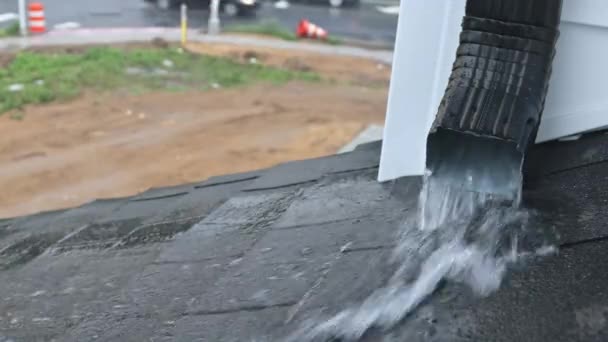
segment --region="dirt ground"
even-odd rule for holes
[[[331,154],[347,143],[370,123],[383,123],[390,68],[369,60],[254,49],[220,45],[195,45],[191,49],[247,61],[251,60],[292,69],[316,71],[334,81],[318,83],[292,82],[281,86],[261,84],[240,88],[207,91],[161,92],[138,95],[88,93],[73,101],[25,108],[21,120],[15,120],[15,113],[0,115],[0,189],[0,217],[9,217],[79,205],[95,199],[132,195],[150,188],[203,180],[211,176],[263,168],[287,161]]]
[[[319,54],[298,52],[297,54],[290,50],[245,48],[236,45],[220,44],[208,44],[192,43],[188,45],[189,51],[211,55],[228,57],[241,62],[250,62],[254,60],[267,65],[299,71],[316,71],[331,80],[363,85],[369,87],[387,87],[390,76],[390,67],[380,63],[359,58],[330,56]]]

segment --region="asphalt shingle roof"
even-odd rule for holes
[[[388,280],[394,267],[388,262],[396,234],[404,220],[414,214],[421,180],[416,176],[382,184],[375,182],[380,145],[372,142],[346,154],[283,164],[271,169],[213,178],[201,183],[150,190],[130,198],[96,201],[77,208],[0,221],[0,341],[279,341],[309,318],[335,313],[362,300]],[[539,231],[556,230],[560,254],[542,258],[510,271],[500,291],[481,299],[461,285],[448,283],[440,288],[417,310],[391,331],[372,331],[363,339],[367,341],[603,341],[608,339],[608,297],[605,261],[608,257],[608,220],[608,135],[595,133],[577,141],[542,145],[530,153],[524,202],[540,213]]]

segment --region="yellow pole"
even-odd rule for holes
[[[182,4],[181,7],[181,44],[184,45],[187,43],[187,26],[188,28],[187,21],[187,8],[186,4]]]

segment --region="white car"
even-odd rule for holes
[[[220,11],[229,16],[241,16],[254,15],[259,6],[258,0],[220,0]],[[210,0],[145,0],[154,3],[159,9],[169,9],[178,7],[181,3],[185,3],[188,5],[205,8],[209,8]]]

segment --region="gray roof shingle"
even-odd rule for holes
[[[81,341],[95,339],[101,341],[279,341],[308,319],[330,315],[361,301],[390,278],[395,267],[389,261],[398,231],[415,210],[421,181],[415,176],[383,184],[375,182],[380,145],[374,142],[346,154],[284,164],[271,169],[213,178],[201,183],[151,190],[131,198],[97,201],[72,209],[0,221],[0,341]],[[600,341],[608,339],[606,284],[603,261],[607,256],[608,163],[607,135],[591,135],[578,141],[540,146],[530,154],[527,171],[531,176],[524,197],[527,206],[537,209],[539,225],[557,231],[562,248],[559,255],[531,261],[525,267],[512,270],[500,290],[486,298],[476,297],[459,284],[443,284],[422,306],[391,331],[370,331],[363,340],[460,341]],[[561,154],[586,157],[556,158]]]

